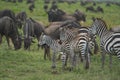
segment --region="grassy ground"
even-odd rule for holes
[[[109,59],[108,55],[106,56],[105,67],[106,68],[102,69],[101,68],[100,54],[95,55],[91,56],[91,60],[90,69],[88,70],[84,70],[83,68],[83,64],[80,64],[79,68],[76,68],[74,71],[70,72],[68,70],[64,70],[64,72],[61,68],[61,64],[60,61],[57,61],[57,70],[56,68],[57,73],[55,74],[51,73],[54,71],[51,68],[51,61],[43,59],[43,50],[37,50],[37,42],[31,46],[31,50],[29,51],[25,51],[22,46],[22,48],[20,50],[16,51],[13,50],[13,46],[11,50],[7,47],[7,43],[5,39],[3,39],[3,43],[0,46],[0,80],[120,80],[120,62],[114,55],[113,60],[113,65],[111,71],[109,68]],[[109,28],[117,25],[120,25],[120,11],[120,7],[119,7],[115,5],[111,5],[111,7],[106,7],[104,3],[102,4],[97,4],[104,8],[104,14],[100,13],[85,12],[85,7],[81,7],[78,3],[70,5],[69,5],[66,3],[62,4],[58,4],[59,8],[63,9],[65,12],[69,13],[73,13],[75,9],[78,9],[86,13],[87,15],[87,22],[86,22],[81,25],[86,25],[88,26],[92,24],[92,20],[91,19],[93,16],[98,17],[103,17],[103,18],[106,22]],[[8,8],[13,10],[16,14],[17,13],[21,11],[26,11],[28,15],[28,17],[32,17],[32,18],[41,22],[45,25],[49,24],[47,20],[47,15],[44,11],[43,8],[43,4],[42,0],[37,0],[36,3],[34,12],[32,13],[28,10],[28,6],[25,2],[21,3],[17,3],[15,4],[11,3],[7,3],[0,1],[0,10]]]

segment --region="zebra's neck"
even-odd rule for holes
[[[46,38],[46,44],[51,47],[52,50],[56,50],[57,48],[57,51],[60,50],[60,44],[55,40],[50,37],[49,36],[47,40]]]
[[[67,36],[66,41],[69,42],[75,38],[78,33],[78,30],[73,30],[75,29],[71,30],[67,30],[66,33]]]
[[[98,28],[97,30],[97,34],[100,38],[107,34],[108,33],[110,32],[105,28],[103,26],[102,28]]]

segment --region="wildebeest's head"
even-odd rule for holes
[[[15,38],[12,39],[14,46],[15,50],[17,50],[21,48],[22,43],[22,39],[19,35],[18,37],[14,39]]]
[[[76,9],[75,13],[73,15],[77,20],[78,21],[86,21],[86,15],[82,12],[77,9]]]
[[[32,42],[32,38],[28,37],[24,38],[24,49],[30,49],[30,46]]]
[[[27,18],[27,16],[26,12],[23,11],[19,13],[16,15],[17,24],[19,28],[22,28],[22,26],[25,22]]]

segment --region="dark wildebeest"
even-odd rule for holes
[[[50,0],[44,0],[45,5],[46,4],[50,3]]]
[[[110,6],[112,5],[108,2],[107,1],[106,6]]]
[[[78,21],[86,21],[86,15],[82,12],[77,9],[76,9],[73,15],[76,19]]]
[[[40,38],[42,31],[44,34],[44,26],[40,23],[39,23],[31,18],[29,18],[28,20],[27,18],[26,24],[25,24],[23,29],[24,35],[24,48],[27,49],[29,48],[30,50],[30,46],[32,42],[32,37],[36,37],[37,39],[38,40],[39,40],[39,36]],[[44,58],[46,61],[46,56],[50,59],[51,59],[50,56],[50,50],[49,46],[47,46],[46,44],[42,46],[44,49]],[[39,49],[39,44],[38,47]]]
[[[23,0],[18,0],[18,2],[23,2]]]
[[[45,11],[46,13],[48,9],[48,5],[46,4],[44,4],[43,8]]]
[[[34,35],[34,25],[32,21],[30,20],[32,19],[27,19],[23,27],[24,39],[24,49],[29,49],[30,51],[30,46],[32,42],[32,38]]]
[[[26,0],[27,2],[26,1],[27,4],[32,3],[34,3],[34,0]]]
[[[56,8],[56,10],[51,9],[47,12],[48,14],[48,18],[49,22],[62,21],[61,16],[61,15],[65,14],[63,11],[59,10],[59,12]]]
[[[68,14],[63,11],[63,10],[56,8],[55,9],[51,9],[47,12],[48,14],[48,16],[49,22],[62,21],[70,20],[77,21],[85,21],[86,16],[81,12],[78,10],[76,10],[74,14]]]
[[[86,1],[80,1],[80,5],[83,6],[85,6],[90,2]]]
[[[16,0],[12,0],[13,3],[16,3]]]
[[[31,12],[33,12],[33,10],[35,7],[34,3],[31,3],[29,6],[30,13]]]
[[[23,24],[24,24],[27,18],[27,16],[26,12],[23,11],[19,13],[16,15],[16,18],[18,22],[18,26],[21,30]]]
[[[17,23],[16,19],[15,14],[12,10],[8,9],[3,9],[5,10],[1,10],[0,13],[0,18],[6,16],[7,16],[13,19],[15,23],[16,21]]]
[[[93,6],[90,6],[86,7],[86,13],[87,11],[96,12],[96,11]]]
[[[103,7],[102,9],[99,5],[96,10],[98,12],[104,13]]]
[[[14,22],[13,19],[9,18],[11,17],[5,16],[1,18],[0,19],[0,41],[1,39],[0,44],[2,41],[2,36],[4,35],[6,37],[8,45],[10,48],[9,39],[10,38],[11,39],[15,49],[16,50],[21,48],[21,41],[22,41],[19,35],[17,27]]]

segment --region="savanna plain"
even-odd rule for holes
[[[113,60],[112,69],[109,69],[109,57],[110,56],[106,55],[105,66],[103,70],[101,67],[101,60],[100,49],[98,53],[99,54],[93,55],[91,56],[91,60],[90,67],[88,70],[84,70],[82,62],[79,66],[79,68],[77,68],[70,72],[69,70],[62,70],[61,63],[61,62],[59,59],[57,62],[57,67],[56,69],[57,73],[55,74],[52,73],[53,69],[51,69],[51,63],[52,63],[49,59],[45,60],[44,59],[43,54],[44,56],[44,52],[43,49],[37,49],[37,41],[38,40],[34,39],[35,43],[32,44],[31,49],[30,51],[26,50],[25,51],[22,44],[22,48],[16,51],[14,49],[12,45],[12,48],[8,48],[6,39],[3,36],[3,40],[1,45],[0,43],[0,80],[120,80],[120,60],[115,56],[113,56]],[[86,20],[86,22],[82,23],[81,24],[85,26],[90,26],[92,23],[92,17],[102,17],[105,21],[108,27],[108,29],[115,26],[120,25],[120,6],[119,6],[112,4],[110,5],[112,6],[106,6],[106,2],[105,4],[104,2],[96,5],[95,8],[96,6],[100,6],[103,8],[104,12],[104,13],[97,12],[99,13],[90,12],[85,10],[87,6],[92,5],[92,3],[90,3],[85,6],[81,6],[79,1],[77,3],[69,5],[70,4],[64,3],[58,3],[58,8],[59,8],[65,11],[66,13],[71,14],[77,9],[78,9],[83,12],[87,15]],[[0,1],[0,10],[6,9],[10,9],[17,13],[21,11],[26,11],[28,17],[32,17],[35,20],[43,23],[43,25],[47,25],[49,24],[47,15],[43,8],[44,2],[43,0],[35,0],[35,8],[33,12],[31,13],[28,8],[29,4],[28,3],[27,5],[25,0],[21,3],[15,3],[5,2],[1,0]],[[52,4],[49,4],[49,8],[51,5]],[[98,45],[99,43],[99,38],[98,40]]]

